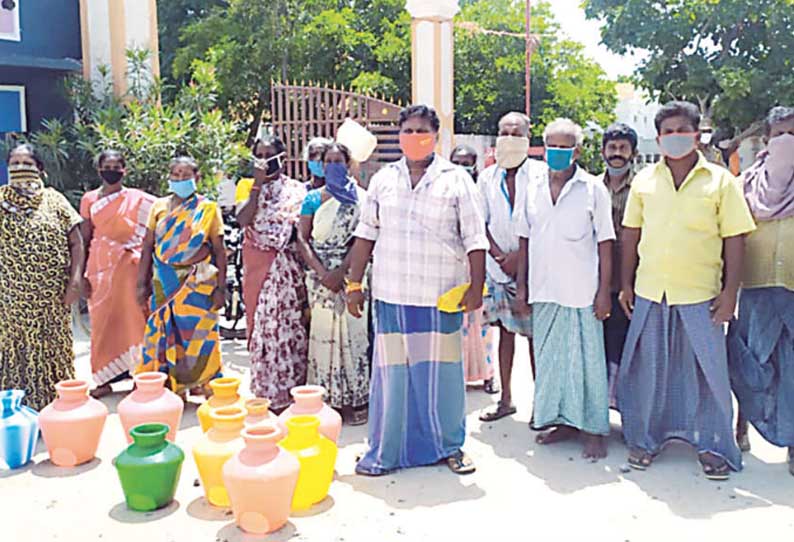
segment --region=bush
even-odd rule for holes
[[[85,191],[100,184],[94,162],[95,157],[102,149],[113,148],[123,152],[127,162],[126,185],[139,188],[157,195],[166,193],[169,161],[179,155],[190,155],[198,161],[202,173],[198,191],[213,196],[221,173],[233,176],[248,153],[234,124],[225,120],[216,105],[217,84],[213,68],[208,62],[194,62],[191,83],[178,90],[172,103],[162,104],[160,81],[151,77],[147,61],[148,51],[128,51],[130,90],[122,100],[114,96],[108,69],[101,70],[102,80],[92,83],[76,77],[67,79],[65,87],[74,114],[71,121],[50,120],[42,123],[42,129],[14,140],[8,138],[2,144],[4,153],[16,142],[29,141],[38,147],[46,164],[47,184],[65,193],[72,203],[76,203]]]

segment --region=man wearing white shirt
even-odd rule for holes
[[[489,293],[485,300],[485,321],[499,328],[499,363],[502,394],[496,408],[481,414],[480,420],[490,422],[515,414],[516,409],[512,402],[511,379],[515,347],[515,335],[519,334],[529,338],[530,358],[534,375],[534,366],[532,354],[532,320],[530,314],[517,314],[515,310],[516,302],[519,239],[517,225],[521,203],[525,198],[529,181],[530,163],[528,159],[530,119],[522,113],[511,112],[504,116],[499,123],[499,135],[496,145],[496,164],[483,171],[479,176],[478,184],[481,192],[489,242],[490,246],[486,263],[487,281]]]
[[[530,182],[519,222],[520,247],[517,308],[527,313],[532,304],[535,343],[536,377],[533,426],[540,429],[551,428],[536,437],[539,444],[550,444],[582,434],[584,447],[582,456],[588,459],[604,458],[607,454],[606,437],[609,432],[607,375],[602,322],[611,315],[610,282],[612,274],[612,247],[615,237],[612,220],[610,195],[603,183],[576,165],[583,139],[582,128],[567,119],[558,119],[547,126],[544,135],[547,168]]]

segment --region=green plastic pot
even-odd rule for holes
[[[134,442],[113,461],[119,476],[127,505],[131,510],[145,512],[165,507],[173,501],[185,455],[180,448],[166,440],[169,429],[168,425],[157,423],[137,425],[129,432]]]

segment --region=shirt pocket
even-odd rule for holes
[[[560,229],[561,234],[564,240],[571,242],[577,242],[593,235],[593,229],[592,216],[590,210],[586,208],[582,208],[575,211],[566,213],[560,218],[561,222]]]
[[[682,203],[681,210],[683,214],[681,218],[686,227],[691,230],[716,235],[719,233],[719,227],[717,213],[717,204],[715,200],[710,197],[685,197]]]

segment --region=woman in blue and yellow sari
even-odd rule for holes
[[[192,158],[180,157],[171,162],[169,184],[170,196],[157,200],[151,209],[142,254],[136,297],[147,314],[142,363],[135,372],[160,371],[168,374],[171,389],[184,397],[187,390],[195,394],[207,394],[206,384],[221,371],[221,362],[218,311],[224,304],[226,267],[222,218],[217,204],[196,193],[196,183],[199,176],[197,164]]]

